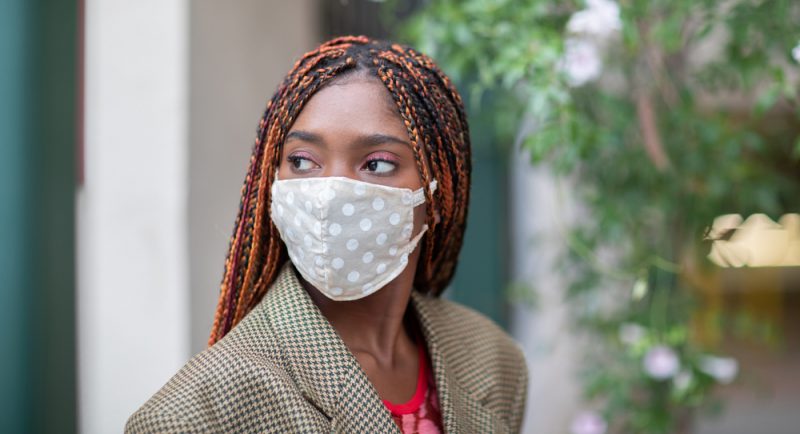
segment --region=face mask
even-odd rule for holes
[[[408,263],[408,257],[428,228],[427,223],[412,240],[414,208],[425,202],[424,190],[392,187],[355,180],[345,177],[320,177],[278,180],[277,175],[272,187],[271,217],[287,247],[290,258],[301,275],[327,297],[339,301],[360,299],[385,286],[404,270]],[[437,184],[434,179],[430,185],[431,191],[435,191]]]

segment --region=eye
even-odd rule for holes
[[[313,169],[316,165],[311,159],[298,155],[291,155],[287,157],[287,161],[289,161],[293,169],[300,172],[309,170]]]
[[[370,172],[376,175],[385,175],[396,170],[398,165],[395,156],[387,152],[382,152],[380,153],[371,155],[363,167],[366,171]]]
[[[380,173],[387,173],[393,171],[395,166],[394,163],[382,160],[376,160],[372,160],[368,162],[366,166],[368,170],[373,172]]]

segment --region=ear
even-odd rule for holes
[[[441,216],[437,208],[434,212],[435,223],[438,225],[441,221]]]

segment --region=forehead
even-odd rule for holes
[[[343,130],[355,130],[368,134],[379,132],[392,133],[401,137],[407,137],[407,130],[389,91],[377,78],[357,77],[352,78],[346,77],[327,85],[315,93],[303,107],[290,130],[312,130],[319,133],[332,133]]]

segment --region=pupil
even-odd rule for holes
[[[368,166],[369,170],[373,171],[377,170],[377,167],[378,161],[374,160],[368,163]]]

